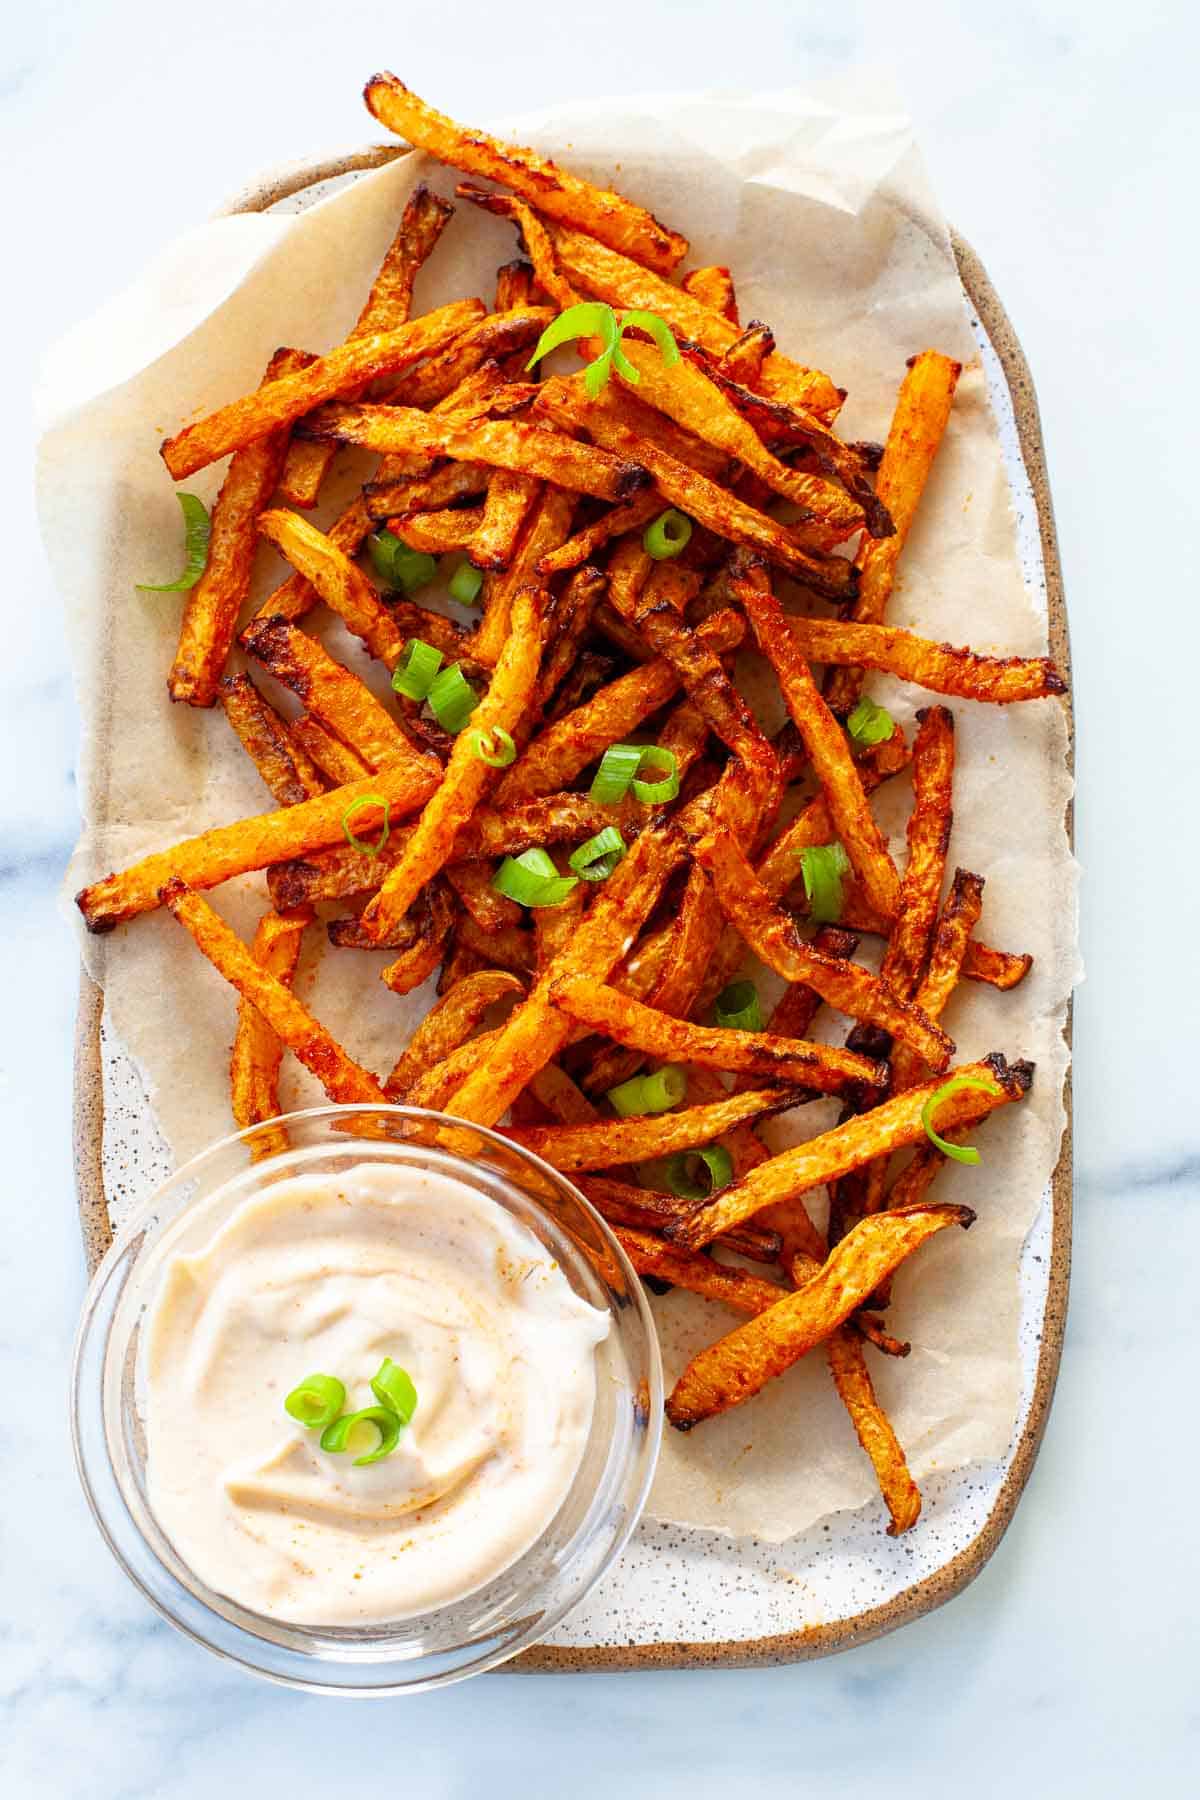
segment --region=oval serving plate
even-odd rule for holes
[[[963,1589],[987,1563],[1010,1521],[1037,1454],[1054,1391],[1063,1338],[1069,1277],[1072,1179],[1070,1071],[1063,1091],[1067,1121],[1058,1161],[1020,1260],[1022,1397],[1013,1437],[1003,1460],[924,1480],[922,1531],[897,1543],[885,1535],[875,1506],[776,1545],[646,1521],[601,1587],[546,1641],[509,1667],[560,1672],[779,1663],[822,1656],[874,1638],[935,1609]],[[171,1158],[158,1135],[136,1067],[104,1028],[102,995],[84,974],[77,1017],[74,1098],[74,1129],[79,1210],[89,1270],[96,1266],[124,1212],[171,1171]],[[1036,603],[1045,607],[1050,654],[1069,673],[1068,625],[1052,505],[1034,384],[1015,332],[982,264],[965,239],[950,235],[1000,435],[1015,510],[1022,571]],[[381,145],[269,172],[237,195],[221,212],[299,211],[348,180],[409,153],[401,145]],[[1069,754],[1073,756],[1073,717],[1068,709]]]

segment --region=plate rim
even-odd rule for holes
[[[770,1636],[709,1642],[684,1640],[597,1647],[535,1646],[504,1666],[507,1672],[571,1673],[775,1665],[814,1659],[873,1640],[937,1609],[962,1591],[984,1568],[1006,1532],[1036,1460],[1054,1395],[1064,1338],[1070,1273],[1073,1199],[1072,1067],[1069,1059],[1063,1086],[1065,1122],[1058,1160],[1051,1177],[1051,1238],[1046,1299],[1034,1386],[1020,1438],[990,1513],[975,1537],[945,1565],[882,1604],[835,1621]],[[969,242],[950,225],[949,236],[963,288],[999,360],[1012,402],[1018,442],[1036,507],[1046,587],[1050,654],[1068,677],[1068,695],[1062,703],[1067,727],[1067,765],[1073,777],[1075,732],[1068,617],[1044,440],[1033,378],[1020,341],[982,261]],[[80,1223],[89,1277],[112,1240],[102,1162],[104,1107],[101,1049],[102,993],[81,965],[75,1028],[72,1131]],[[264,211],[313,185],[381,167],[411,153],[403,143],[370,145],[320,158],[295,161],[262,173],[219,208],[216,216]],[[1070,1052],[1073,1033],[1073,999],[1068,997],[1063,1036]],[[1068,842],[1074,850],[1074,800],[1070,800],[1064,820]]]

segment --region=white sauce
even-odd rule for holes
[[[183,1561],[207,1586],[260,1613],[296,1624],[354,1626],[398,1620],[451,1602],[486,1584],[532,1545],[561,1505],[581,1462],[596,1397],[595,1347],[607,1334],[609,1319],[581,1299],[535,1237],[491,1199],[441,1173],[364,1162],[343,1175],[291,1176],[242,1203],[201,1252],[170,1259],[147,1321],[143,1364],[150,1506]],[[418,1410],[394,1453],[377,1463],[353,1467],[353,1456],[375,1445],[376,1433],[366,1426],[349,1454],[330,1454],[283,1410],[286,1395],[311,1373],[335,1375],[347,1386],[346,1411],[378,1403],[368,1384],[386,1355],[411,1374],[418,1393]]]

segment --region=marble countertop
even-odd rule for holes
[[[198,1800],[277,1787],[301,1799],[385,1779],[432,1799],[523,1793],[532,1774],[590,1800],[613,1786],[661,1800],[758,1793],[765,1782],[839,1800],[906,1799],[960,1785],[976,1796],[1184,1790],[1194,1779],[1197,1734],[1192,1323],[1200,1276],[1200,1164],[1189,1048],[1198,991],[1188,927],[1199,866],[1180,775],[1194,758],[1191,682],[1200,636],[1191,578],[1174,570],[1194,476],[1196,238],[1191,226],[1198,24],[1181,0],[1007,5],[754,0],[735,17],[711,0],[648,9],[612,0],[581,29],[569,8],[507,29],[503,9],[451,1],[427,13],[368,1],[340,12],[304,0],[182,9],[136,0],[50,0],[6,22],[0,90],[8,233],[19,245],[0,292],[5,350],[23,372],[60,331],[119,287],[139,261],[266,165],[368,136],[356,97],[365,74],[389,65],[466,117],[520,108],[546,93],[781,84],[865,61],[891,68],[909,99],[946,211],[983,256],[1023,340],[1040,391],[1073,625],[1086,980],[1076,1009],[1076,1242],[1071,1315],[1057,1401],[1040,1460],[1010,1532],[981,1578],[952,1605],[895,1636],[822,1663],[775,1669],[577,1678],[497,1676],[436,1695],[354,1711],[255,1684],[175,1637],[125,1583],[95,1535],[71,1471],[63,1390],[83,1274],[73,1199],[69,1102],[76,952],[53,900],[74,835],[75,714],[62,623],[31,515],[26,429],[0,432],[7,492],[3,563],[8,599],[0,689],[0,966],[7,1016],[0,1095],[13,1154],[0,1250],[0,1367],[13,1414],[0,1551],[0,1791],[14,1800]],[[1138,913],[1164,892],[1153,931]]]

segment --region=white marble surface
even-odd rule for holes
[[[752,0],[736,14],[716,4],[523,9],[520,30],[505,29],[513,9],[445,2],[435,9],[216,0],[192,10],[135,0],[48,0],[7,19],[0,54],[0,126],[7,191],[3,345],[18,379],[51,337],[118,287],[137,261],[267,163],[353,142],[366,134],[356,94],[365,74],[388,65],[469,118],[568,93],[789,81],[865,59],[892,67],[910,99],[947,212],[983,254],[1024,340],[1041,394],[1073,620],[1087,980],[1076,1013],[1077,1256],[1067,1352],[1046,1446],[1014,1525],[987,1571],[960,1600],[897,1636],[821,1664],[771,1670],[564,1679],[499,1676],[431,1697],[354,1711],[260,1687],[206,1659],[154,1619],[107,1559],[75,1489],[65,1431],[64,1374],[83,1279],[72,1196],[69,1102],[75,951],[51,903],[73,835],[74,715],[63,634],[29,506],[25,430],[0,432],[6,492],[0,778],[4,1118],[13,1152],[0,1254],[0,1366],[12,1416],[0,1530],[0,1792],[17,1800],[199,1800],[278,1787],[298,1798],[386,1782],[435,1800],[554,1784],[585,1800],[612,1787],[668,1800],[757,1793],[765,1782],[839,1800],[904,1799],[961,1786],[975,1796],[1192,1791],[1197,1747],[1192,1321],[1200,1277],[1200,1170],[1189,1050],[1196,1003],[1194,806],[1180,792],[1194,749],[1196,602],[1187,553],[1195,459],[1195,74],[1200,28],[1185,4],[877,4],[872,0]]]

